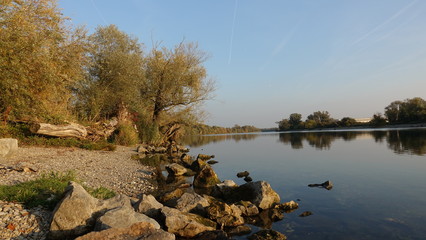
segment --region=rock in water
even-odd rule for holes
[[[212,187],[221,182],[211,166],[209,165],[205,165],[201,170],[201,171],[196,174],[194,178],[193,185],[195,187],[201,188],[205,188]]]
[[[262,230],[248,237],[249,240],[285,240],[287,239],[285,235],[279,232],[272,230]]]
[[[166,166],[165,167],[165,168],[170,175],[173,176],[181,176],[187,173],[187,169],[184,167],[176,163],[173,163]]]
[[[319,184],[311,184],[307,185],[310,187],[317,187],[324,188],[328,190],[331,190],[333,187],[333,185],[331,181],[328,180],[323,183]]]
[[[198,154],[197,159],[200,159],[204,161],[211,160],[209,159],[215,158],[215,155],[208,155],[202,154]]]
[[[255,182],[250,182],[242,185],[235,189],[227,200],[233,202],[238,202],[242,200],[245,201],[250,201],[258,207],[262,209],[268,209],[272,207],[280,202],[280,198],[278,194],[273,190],[268,182],[264,181],[259,181]]]
[[[248,182],[252,182],[254,180],[249,176],[248,176],[244,178],[244,181]]]
[[[245,171],[237,173],[237,176],[238,178],[247,177],[249,176],[249,172],[248,171]]]
[[[214,160],[210,160],[206,162],[209,163],[207,164],[213,165],[218,163],[218,161]]]
[[[309,211],[307,211],[303,212],[303,213],[298,216],[300,217],[306,217],[312,215],[313,215],[313,213]]]

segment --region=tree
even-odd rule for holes
[[[86,80],[77,90],[79,97],[79,101],[77,105],[81,117],[93,120],[107,119],[113,117],[117,117],[120,122],[129,120],[129,107],[133,109],[140,109],[143,102],[139,91],[144,81],[144,71],[143,67],[144,59],[142,50],[142,46],[137,39],[132,37],[121,31],[114,25],[110,25],[105,27],[98,27],[95,33],[90,36],[90,40],[92,45],[89,53],[90,61],[90,65],[87,72]]]
[[[339,125],[345,127],[347,127],[355,125],[357,123],[355,119],[353,118],[347,117],[342,118],[339,122]]]
[[[185,121],[185,118],[196,116],[196,107],[201,103],[210,98],[214,88],[213,82],[207,78],[207,72],[203,64],[206,59],[206,54],[198,49],[197,44],[191,43],[181,43],[170,50],[166,48],[159,49],[155,46],[147,57],[145,62],[146,80],[141,88],[141,93],[145,99],[149,102],[149,109],[151,113],[152,122],[160,126],[164,126],[171,122],[180,122]]]
[[[290,113],[289,119],[288,121],[291,126],[291,128],[295,129],[299,128],[302,121],[302,115],[298,113],[292,113],[291,115]]]
[[[310,114],[307,118],[307,120],[311,120],[315,122],[316,123],[316,127],[322,127],[327,126],[335,122],[335,120],[331,118],[329,113],[327,112],[329,111],[317,111],[312,114]]]
[[[403,102],[399,101],[395,101],[393,102],[385,108],[385,112],[384,114],[387,118],[390,123],[398,123],[400,120],[401,111]]]
[[[385,117],[383,117],[381,113],[376,113],[375,115],[374,113],[372,120],[368,123],[373,126],[378,127],[386,125],[387,122]]]
[[[71,30],[67,18],[64,18],[58,8],[55,0],[4,0],[0,6],[0,111],[6,115],[10,114],[13,118],[24,119],[35,118],[47,120],[67,115],[69,103],[72,97],[70,87],[82,78],[83,74],[82,68],[85,63],[85,32],[82,28]]]
[[[275,123],[279,124],[278,125],[279,130],[282,131],[290,129],[291,126],[288,119],[283,119],[280,121]]]

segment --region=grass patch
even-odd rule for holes
[[[22,203],[29,208],[35,207],[40,205],[50,210],[53,210],[57,203],[62,199],[64,191],[68,185],[69,181],[77,181],[75,172],[70,171],[63,173],[52,172],[48,174],[44,174],[38,179],[13,185],[12,186],[6,185],[0,186],[0,199],[6,201],[13,201]],[[105,199],[115,196],[115,193],[103,187],[95,189],[85,187],[86,190],[93,196],[98,198]]]

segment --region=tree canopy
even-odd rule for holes
[[[14,118],[30,118],[47,119],[69,114],[68,104],[72,96],[69,88],[83,77],[82,67],[85,63],[85,32],[81,29],[71,30],[67,19],[63,17],[54,0],[11,0],[2,2],[0,10],[0,112],[10,114]]]

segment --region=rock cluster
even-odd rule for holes
[[[170,164],[167,168],[169,175],[178,176],[183,172],[195,172],[193,188],[177,188],[164,192],[158,192],[157,196],[143,194],[136,202],[123,195],[119,195],[109,200],[100,200],[92,197],[78,184],[71,182],[63,199],[55,209],[49,235],[49,239],[70,239],[76,237],[80,240],[91,239],[144,239],[148,240],[185,238],[196,239],[231,239],[227,236],[251,233],[251,228],[246,224],[253,224],[263,227],[270,227],[274,221],[281,220],[285,211],[297,208],[297,203],[293,202],[280,204],[280,197],[266,181],[250,182],[239,186],[230,180],[220,181],[211,166],[198,157],[195,161],[188,159],[179,163]],[[273,231],[268,232],[267,236],[281,236],[282,234]],[[253,235],[253,239],[262,239],[260,234]]]

